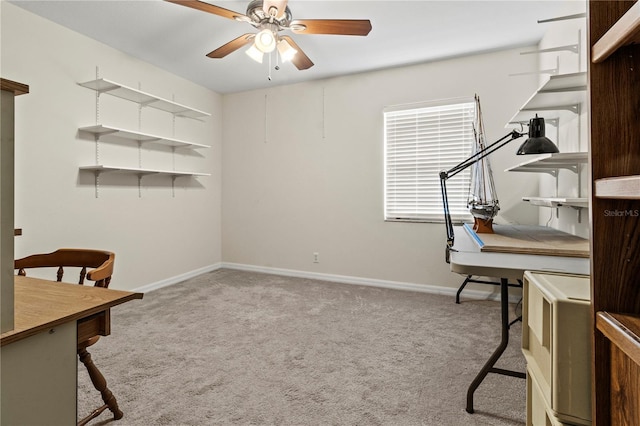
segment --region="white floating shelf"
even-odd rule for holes
[[[545,83],[539,88],[510,120],[507,126],[508,128],[514,124],[526,123],[537,114],[541,117],[548,118],[554,118],[562,116],[564,114],[575,114],[579,113],[579,105],[583,104],[586,100],[587,80],[587,76],[586,72],[575,73],[560,75],[551,75]]]
[[[210,116],[209,113],[168,100],[153,95],[106,79],[97,79],[78,84],[84,87],[94,90],[100,93],[106,93],[141,105],[150,107],[171,113],[177,116],[196,118]]]
[[[627,199],[640,199],[640,175],[636,175],[632,176],[627,176],[607,178],[599,179],[595,180],[595,197],[600,198]]]
[[[93,165],[89,166],[81,166],[79,170],[92,171],[97,173],[108,172],[123,172],[140,175],[157,174],[176,176],[210,176],[210,173],[203,173],[182,171],[166,170],[149,169],[126,167],[99,165]]]
[[[198,148],[209,148],[211,146],[170,138],[134,131],[98,124],[98,125],[82,127],[79,130],[94,134],[100,136],[110,135],[118,138],[136,141],[153,144],[163,145],[175,147],[186,147],[195,149]]]
[[[523,201],[529,202],[531,204],[537,206],[549,207],[553,208],[562,207],[588,208],[588,198],[577,198],[555,197],[522,197]]]
[[[544,154],[522,163],[507,169],[504,171],[533,172],[547,172],[554,171],[558,169],[568,169],[577,171],[577,165],[587,163],[588,159],[588,152],[572,152],[570,153],[566,153]]]

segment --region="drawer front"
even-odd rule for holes
[[[542,293],[534,284],[529,282],[525,277],[524,285],[523,318],[523,337],[522,348],[527,360],[530,369],[535,372],[538,383],[549,404],[551,404],[551,395],[552,373],[551,352],[552,306]]]
[[[553,412],[548,406],[539,384],[535,378],[531,371],[527,370],[527,417],[526,426],[560,426],[564,424],[559,418],[555,416]]]
[[[572,303],[568,301],[558,301],[555,306],[553,322],[557,325],[554,327],[552,363],[552,400],[551,405],[557,413],[567,421],[578,424],[589,424],[591,419],[591,372],[590,305],[581,303]]]
[[[566,288],[563,288],[563,276],[538,276],[526,273],[523,285],[523,323],[522,350],[527,360],[527,370],[534,377],[541,395],[546,405],[557,418],[567,423],[585,425],[590,424],[591,413],[590,362],[590,305],[588,301],[577,299],[563,293],[582,284],[572,277]],[[584,285],[589,286],[588,279],[584,279]]]
[[[77,322],[77,338],[78,344],[84,342],[89,339],[96,336],[106,336],[110,334],[110,310],[108,309],[103,311],[82,319]]]

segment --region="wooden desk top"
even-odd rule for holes
[[[0,335],[0,347],[5,345],[68,322],[82,319],[133,299],[142,299],[143,293],[138,293],[58,282],[26,277],[16,276],[14,290],[15,316],[14,329]]]

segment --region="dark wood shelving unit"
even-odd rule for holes
[[[640,101],[640,44],[640,4],[633,1],[610,1],[590,0],[588,4],[589,45],[591,49],[589,69],[590,130],[591,202],[591,270],[593,337],[593,402],[593,425],[640,425],[640,315],[640,123],[638,112]]]

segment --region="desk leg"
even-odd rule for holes
[[[507,347],[509,340],[509,314],[508,291],[509,286],[507,278],[501,278],[500,286],[501,290],[501,295],[500,299],[501,305],[501,341],[498,347],[491,356],[468,388],[467,397],[467,403],[466,410],[469,414],[474,412],[473,403],[473,396],[475,391],[490,372],[515,377],[522,378],[526,377],[525,373],[502,369],[493,367]]]
[[[472,275],[468,275],[459,288],[456,294],[455,304],[460,304],[460,295],[461,293],[469,282],[471,281],[472,277]]]

